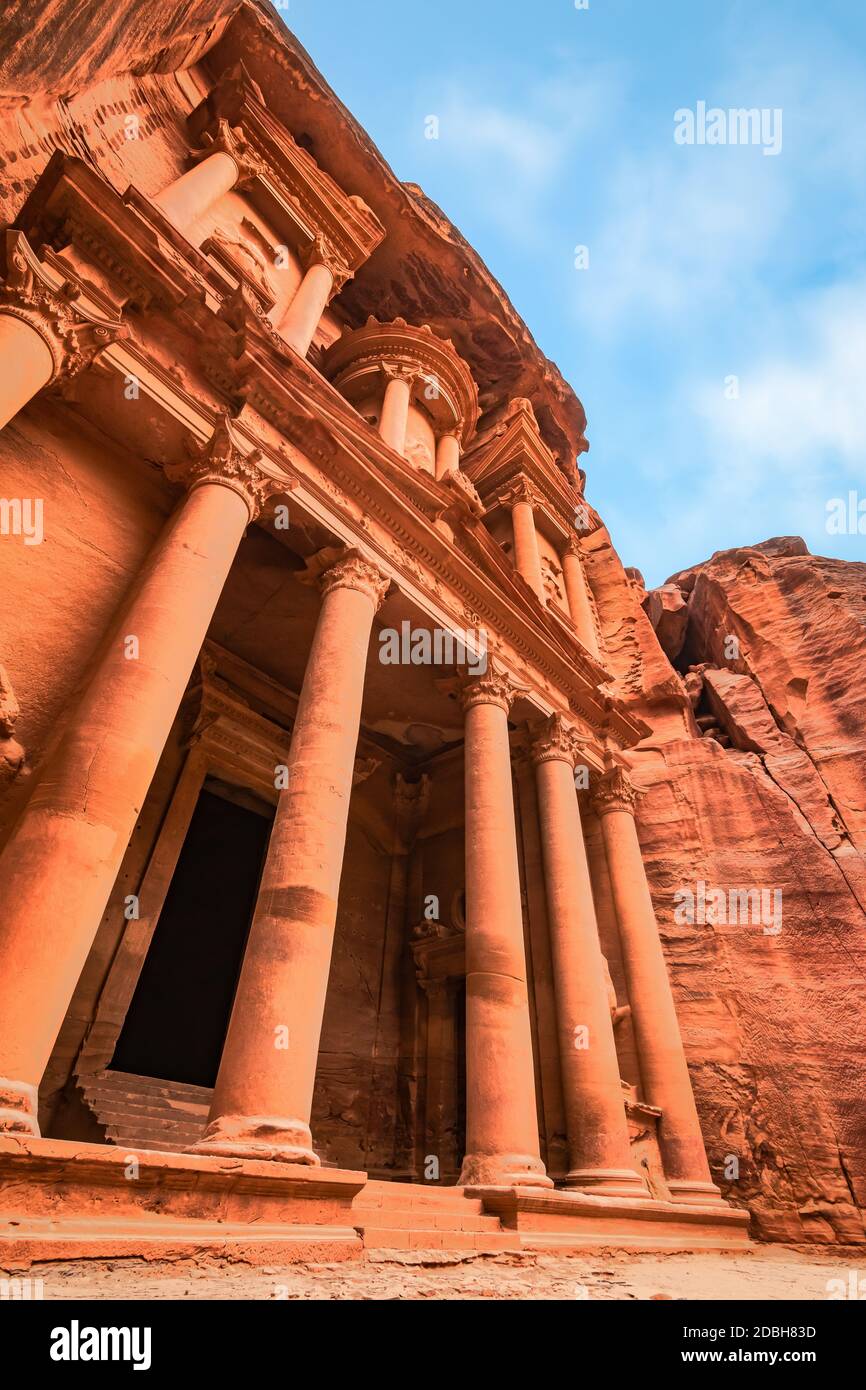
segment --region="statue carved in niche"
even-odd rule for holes
[[[562,570],[546,555],[542,553],[541,558],[542,577],[544,588],[549,599],[561,605],[565,601],[561,583]]]
[[[415,439],[407,439],[404,448],[404,455],[408,462],[420,471],[433,472],[434,468],[433,456],[429,446],[422,441]]]

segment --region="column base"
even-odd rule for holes
[[[0,1077],[0,1132],[7,1134],[16,1134],[39,1138],[40,1132],[38,1121],[38,1088],[25,1082]]]
[[[725,1203],[722,1192],[714,1183],[700,1181],[668,1179],[667,1184],[672,1202],[697,1204],[718,1203]]]
[[[209,1123],[202,1137],[187,1152],[193,1155],[223,1156],[317,1166],[321,1166],[321,1160],[312,1147],[312,1138],[309,1126],[302,1122],[273,1117],[224,1116]]]
[[[645,1179],[633,1169],[580,1169],[568,1171],[562,1186],[567,1190],[581,1191],[594,1195],[645,1199],[651,1195]]]
[[[507,1187],[528,1187],[553,1188],[553,1181],[548,1176],[540,1158],[530,1155],[502,1154],[473,1154],[465,1156],[458,1181],[458,1186]]]

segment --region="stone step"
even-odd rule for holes
[[[522,1248],[518,1233],[504,1231],[476,1232],[413,1230],[403,1228],[366,1230],[358,1227],[366,1250],[445,1250],[481,1253],[499,1253],[503,1251],[518,1251]]]
[[[415,1209],[456,1210],[481,1213],[483,1204],[480,1199],[467,1197],[461,1187],[433,1187],[417,1184],[379,1180],[370,1180],[355,1200],[366,1208],[382,1207],[395,1208],[402,1210]]]
[[[83,1088],[98,1087],[142,1094],[159,1095],[175,1099],[183,1098],[209,1105],[213,1094],[213,1089],[184,1082],[178,1082],[115,1071],[103,1071],[89,1076],[80,1077],[79,1083]]]
[[[143,1126],[120,1119],[106,1125],[106,1132],[110,1137],[119,1136],[125,1144],[135,1140],[159,1142],[165,1140],[183,1146],[197,1142],[201,1135],[201,1130],[172,1127]]]
[[[136,1154],[140,1151],[152,1154],[184,1154],[190,1146],[189,1140],[172,1140],[172,1138],[148,1138],[142,1134],[132,1134],[124,1133],[120,1130],[106,1130],[106,1137],[117,1148]]]
[[[107,1071],[78,1079],[88,1104],[105,1130],[106,1138],[119,1147],[182,1153],[199,1139],[206,1125],[212,1092],[207,1088],[118,1072]]]
[[[127,1102],[121,1097],[88,1097],[89,1101],[98,1111],[103,1122],[110,1121],[119,1116],[127,1117],[147,1123],[151,1120],[157,1120],[167,1123],[174,1123],[195,1128],[206,1125],[208,1112],[203,1106],[192,1109],[140,1104],[134,1101]]]
[[[473,1213],[425,1211],[419,1208],[402,1210],[396,1209],[367,1208],[362,1205],[352,1205],[353,1222],[369,1231],[383,1229],[410,1229],[430,1231],[445,1230],[471,1232],[499,1231],[501,1227],[498,1217]]]
[[[139,1146],[148,1147],[162,1147],[167,1143],[179,1150],[183,1150],[195,1144],[202,1135],[197,1131],[180,1131],[173,1129],[144,1129],[136,1125],[130,1125],[124,1122],[106,1125],[106,1136],[111,1142],[133,1147]]]

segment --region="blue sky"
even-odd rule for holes
[[[605,518],[624,563],[641,568],[649,585],[722,549],[785,534],[801,534],[815,553],[866,560],[866,535],[827,534],[827,504],[833,497],[866,499],[866,9],[861,0],[593,0],[581,11],[572,0],[366,0],[284,0],[279,13],[403,180],[420,183],[486,260],[548,356],[555,360],[584,403],[588,417],[587,496]],[[706,107],[781,109],[782,147],[775,156],[752,144],[680,145],[674,141],[674,112]],[[438,116],[439,139],[425,138],[425,120]],[[577,246],[588,247],[588,268],[575,269]]]

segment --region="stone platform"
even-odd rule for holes
[[[605,1245],[640,1250],[743,1248],[748,1242],[748,1215],[719,1202],[703,1205],[591,1196],[579,1193],[515,1188],[444,1188],[367,1179],[364,1172],[204,1157],[46,1139],[5,1137],[0,1140],[0,1269],[24,1269],[35,1261],[123,1257],[178,1260],[201,1254],[248,1264],[330,1262],[360,1258],[365,1250],[448,1250],[481,1253],[549,1249],[573,1251]]]

